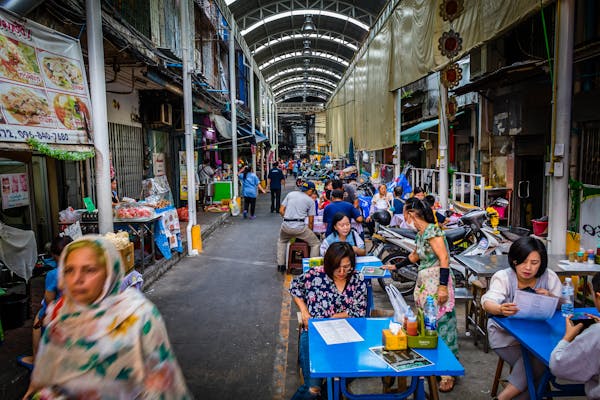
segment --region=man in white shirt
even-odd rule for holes
[[[277,258],[278,270],[284,273],[286,269],[285,260],[285,254],[289,240],[295,238],[302,240],[308,244],[310,248],[310,257],[318,257],[319,253],[320,241],[312,230],[316,212],[315,203],[311,196],[315,193],[315,186],[313,182],[305,182],[301,187],[301,192],[295,191],[288,194],[283,201],[279,211],[284,218],[281,226],[277,250]],[[308,217],[308,226],[305,222]]]

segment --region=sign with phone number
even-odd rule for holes
[[[65,130],[59,130],[51,128],[32,128],[21,126],[2,125],[0,128],[0,141],[7,142],[25,142],[30,138],[34,138],[41,142],[52,144],[93,144],[87,137],[85,131]]]

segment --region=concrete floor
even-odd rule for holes
[[[184,259],[160,279],[146,295],[156,304],[165,318],[171,340],[191,390],[198,399],[289,399],[300,383],[296,368],[297,348],[297,333],[296,310],[287,292],[291,277],[278,274],[275,265],[276,242],[281,219],[278,215],[269,213],[268,195],[260,195],[257,204],[257,219],[252,221],[232,217],[206,241],[204,253],[200,257]],[[440,395],[442,399],[488,399],[497,360],[493,352],[485,353],[464,333],[464,304],[457,306],[460,336],[460,359],[466,370],[466,376],[459,379],[453,392]],[[351,388],[357,393],[382,388],[379,379],[357,380]],[[392,310],[384,291],[374,283],[376,309]],[[287,190],[292,190],[291,181]]]

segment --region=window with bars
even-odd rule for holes
[[[592,185],[600,185],[600,170],[597,168],[600,163],[600,122],[584,124],[581,130],[579,150],[580,148],[580,156],[579,169],[580,173],[579,179],[583,184]]]
[[[142,188],[143,170],[144,161],[143,156],[143,139],[142,128],[114,123],[109,123],[109,147],[118,187],[118,193],[121,198],[126,197],[137,198],[140,196]]]
[[[151,37],[150,7],[153,2],[146,0],[105,0],[108,5],[112,7],[116,14],[138,31],[140,33],[149,38]]]

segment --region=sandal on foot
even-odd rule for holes
[[[19,356],[17,356],[17,363],[22,366],[26,368],[30,371],[33,371],[34,365],[35,364],[25,361],[26,358],[32,358],[32,356],[22,355]]]
[[[453,390],[455,383],[455,378],[450,376],[442,376],[438,388],[439,392],[446,393],[450,392]]]

